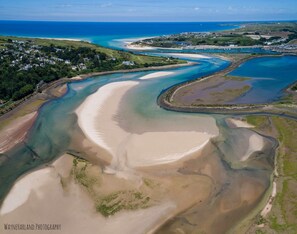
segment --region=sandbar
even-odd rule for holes
[[[199,54],[182,53],[181,53],[168,53],[165,55],[171,56],[175,56],[183,58],[197,58],[206,59],[211,58],[211,57]]]
[[[156,48],[148,46],[144,46],[134,45],[131,43],[127,43],[126,46],[127,49],[134,50],[141,50],[139,51],[144,50],[152,50],[156,49]]]
[[[253,133],[249,138],[249,145],[246,152],[242,158],[241,157],[241,161],[246,161],[253,153],[257,151],[261,151],[263,149],[264,145],[264,141],[263,137],[256,133]]]
[[[163,71],[165,72],[156,72],[143,76],[140,78],[138,79],[143,80],[158,78],[171,75],[175,73],[173,72],[169,72]]]
[[[230,127],[239,128],[254,128],[254,126],[250,124],[245,121],[239,119],[233,118],[229,118],[225,121],[227,121],[227,123]]]
[[[121,112],[125,105],[124,98],[126,93],[139,83],[134,81],[125,81],[121,82],[111,83],[99,88],[97,92],[89,96],[82,105],[78,108],[76,112],[78,116],[78,125],[89,140],[108,151],[112,155],[111,167],[115,170],[124,170],[128,168],[141,167],[156,165],[173,162],[202,149],[208,142],[211,138],[216,136],[218,132],[214,119],[210,117],[201,117],[197,117],[197,125],[192,131],[172,128],[159,131],[155,130],[149,132],[145,131],[140,133],[130,132],[122,128],[119,124],[118,119],[121,119]],[[199,125],[199,118],[203,119],[203,125],[207,122],[209,125],[209,132],[205,131],[205,126],[201,126],[200,128],[204,130],[199,130]],[[172,123],[173,127],[177,123]],[[134,123],[133,128],[137,127]],[[123,121],[130,121],[128,119]]]
[[[165,221],[176,208],[176,205],[170,201],[160,202],[162,203],[147,208],[134,211],[122,211],[111,217],[106,218],[96,211],[93,201],[84,189],[72,179],[68,177],[71,173],[71,169],[73,165],[73,157],[69,155],[64,155],[49,166],[26,175],[17,181],[5,199],[0,211],[0,219],[1,233],[12,233],[8,230],[3,230],[4,224],[10,223],[31,224],[61,224],[61,230],[54,230],[50,233],[62,233],[66,234],[79,233],[91,234],[96,233],[108,234],[119,233],[128,234],[132,233],[139,234],[147,233],[160,223]],[[62,178],[69,180],[66,187],[61,181]],[[17,233],[29,233],[25,230],[18,230]],[[44,231],[34,230],[34,233],[44,233]]]

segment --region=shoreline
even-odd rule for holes
[[[189,62],[186,64],[168,65],[160,67],[155,67],[143,68],[139,68],[127,70],[110,71],[102,72],[97,72],[80,75],[70,78],[62,78],[53,83],[48,85],[43,91],[49,96],[45,97],[48,99],[45,102],[51,101],[53,98],[57,98],[65,94],[67,90],[66,84],[91,78],[94,76],[99,76],[111,74],[122,73],[138,72],[143,71],[156,71],[186,66],[190,66],[194,64]],[[236,113],[243,114],[244,111],[267,111],[267,104],[261,104],[261,107],[252,105],[252,106],[248,105],[224,106],[226,105],[218,106],[201,106],[201,110],[206,111],[203,113],[207,113],[216,114],[213,112],[217,111],[223,114],[226,112],[231,115],[236,115]],[[62,92],[60,96],[54,96],[52,90],[58,88],[66,87],[64,91]],[[216,74],[224,71],[230,67],[228,66],[227,68],[220,71],[209,76],[205,77],[205,79],[209,79]],[[223,59],[231,61],[230,68],[235,62],[231,58],[231,60],[225,57],[222,57]],[[158,229],[164,222],[161,222],[160,225],[150,231],[149,233],[152,233]],[[180,110],[173,110],[175,111],[188,112],[192,112],[192,108],[190,111],[181,108]],[[11,114],[14,110],[20,106],[20,105],[8,112],[5,114]],[[31,170],[23,176],[33,173],[35,169],[33,170]],[[150,73],[146,77],[147,79],[155,77],[149,77],[154,73]],[[43,104],[38,107],[37,116],[41,108]],[[35,94],[29,98],[35,99],[37,94]],[[271,186],[274,186],[275,181],[271,181]],[[26,99],[22,104],[26,105],[26,101],[31,101]],[[256,58],[258,56],[254,56],[256,57],[247,58],[247,60]],[[196,110],[199,110],[199,105],[198,107],[192,107]],[[161,98],[162,93],[158,96],[158,105],[160,96]],[[262,55],[258,57],[265,57],[270,55]],[[47,167],[50,165],[47,164],[40,167]],[[242,61],[238,66],[239,66],[246,61]],[[272,194],[276,188],[273,187]],[[160,164],[155,164],[158,166],[163,166]],[[267,190],[267,194],[272,192]],[[54,160],[58,160],[61,158],[59,157]],[[238,126],[244,128],[247,126]],[[170,87],[165,93],[171,89]],[[93,112],[95,112],[95,108],[93,108]],[[4,115],[0,116],[0,120]],[[128,82],[127,81],[123,79],[124,82]],[[257,108],[263,108],[259,110]],[[155,166],[154,164],[149,166]],[[37,171],[39,167],[37,167],[36,169]],[[263,205],[260,203],[257,205]],[[163,108],[165,107],[159,105]],[[297,119],[297,114],[295,118]],[[250,155],[248,155],[247,160]],[[269,199],[268,203],[271,201]],[[266,207],[262,210],[264,211]],[[167,217],[168,219],[172,217]],[[154,214],[157,216],[157,213]],[[103,102],[106,100],[102,100]],[[15,183],[17,183],[18,179]],[[289,88],[286,89],[289,90]]]
[[[270,133],[266,132],[267,128],[263,133],[262,130],[257,129],[257,125],[255,125],[252,130],[262,136],[265,136],[274,139],[275,143],[273,147],[275,151],[274,164],[274,168],[273,172],[270,177],[270,185],[267,189],[263,196],[260,200],[258,204],[248,216],[237,223],[230,231],[237,232],[240,230],[246,230],[243,232],[247,232],[249,230],[253,230],[253,228],[262,228],[268,224],[262,223],[258,224],[259,219],[263,218],[265,219],[273,207],[273,203],[277,194],[277,183],[279,179],[279,175],[278,171],[279,167],[278,163],[278,159],[280,156],[280,145],[279,141],[274,133]]]
[[[107,168],[108,171],[116,173],[129,171],[132,169],[140,167],[147,167],[172,163],[180,160],[194,153],[201,151],[210,140],[218,134],[217,129],[206,131],[200,126],[190,131],[183,129],[176,130],[173,122],[171,126],[164,129],[159,128],[151,129],[150,131],[144,130],[145,126],[134,124],[134,130],[131,131],[123,129],[117,121],[112,119],[115,116],[123,121],[125,118],[121,117],[121,110],[125,104],[123,98],[130,90],[142,82],[128,81],[115,82],[110,83],[98,89],[95,93],[91,95],[75,110],[78,117],[78,125],[84,134],[89,140],[108,151],[112,157],[111,163]],[[211,118],[204,119],[205,124],[215,124]],[[156,76],[151,78],[160,78],[164,74],[156,73],[152,73]],[[164,141],[165,137],[168,140]],[[99,126],[97,122],[101,123]],[[113,98],[111,99],[111,93]]]
[[[122,73],[129,73],[145,71],[154,71],[178,68],[186,66],[191,66],[196,64],[198,63],[192,62],[186,62],[188,63],[178,64],[169,65],[159,66],[155,66],[144,68],[138,68],[123,70],[108,71],[98,72],[89,73],[80,75],[71,78],[67,78],[70,79],[75,78],[77,81],[79,77],[80,81],[81,80],[85,79],[90,78],[93,76],[97,76],[113,74]]]
[[[172,88],[166,91],[158,97],[158,103],[160,107],[168,110],[181,111],[179,112],[201,113],[222,114],[235,115],[240,114],[238,115],[257,114],[264,114],[263,111],[267,115],[278,115],[282,117],[293,118],[291,119],[297,120],[297,113],[288,114],[288,110],[278,110],[275,102],[271,103],[258,104],[246,105],[205,105],[189,106],[181,107],[183,106],[174,105],[171,99],[179,87],[183,87],[187,85],[191,85],[192,81],[188,83],[185,83]],[[251,217],[254,219],[258,216],[265,218],[272,209],[275,198],[277,194],[277,167],[276,162],[279,155],[275,157],[275,169],[271,177],[271,181],[269,189],[266,192],[258,206],[254,210],[251,214],[238,223],[232,230],[238,230],[238,227],[248,230],[250,226],[246,228],[249,223],[255,223],[254,221],[250,221]],[[295,82],[282,90],[290,94],[295,93],[291,88],[297,83]],[[242,62],[238,63],[237,67],[241,65],[245,61],[252,59],[256,57],[268,57],[263,55],[249,58]],[[218,74],[223,74],[230,70],[232,66],[232,63],[228,68],[224,70],[219,72]],[[206,79],[211,79],[215,74],[203,78]],[[285,56],[286,54],[280,55],[268,55],[271,56]],[[199,80],[194,80],[193,82],[199,82]],[[257,226],[261,228],[263,224]],[[232,69],[236,69],[236,65],[235,67]]]
[[[239,50],[244,49],[261,49],[265,51],[268,51],[280,53],[285,53],[292,54],[292,55],[296,54],[296,50],[291,51],[277,47],[279,46],[271,45],[263,45],[243,46],[236,46],[232,47],[228,46],[206,45],[187,46],[185,47],[160,47],[152,46],[140,43],[141,44],[132,44],[135,42],[131,42],[125,47],[131,50],[140,50],[138,51],[144,50],[142,51],[156,50],[160,49],[161,50],[182,50],[180,51],[187,50],[200,50],[199,52],[203,51],[212,50],[220,50],[227,51],[239,49]]]
[[[230,115],[237,114],[241,115],[250,114],[269,114],[281,116],[290,118],[297,119],[297,114],[293,112],[286,113],[279,107],[275,107],[275,102],[270,103],[256,104],[227,104],[211,105],[207,104],[203,105],[194,105],[184,106],[172,103],[172,98],[177,91],[181,88],[203,81],[213,78],[216,76],[223,76],[229,73],[237,68],[244,63],[252,59],[264,57],[280,57],[290,55],[285,53],[280,55],[252,55],[246,58],[241,59],[235,62],[229,59],[231,63],[228,67],[223,70],[214,73],[208,76],[204,76],[200,77],[195,80],[189,81],[176,85],[172,87],[160,94],[157,101],[159,106],[167,110],[173,111],[193,113],[220,114],[225,114]],[[291,89],[296,83],[296,81],[283,90],[289,94],[293,92]]]
[[[30,113],[23,116],[17,117],[11,121],[8,125],[2,128],[0,132],[0,154],[4,153],[8,151],[16,145],[23,141],[26,137],[28,131],[33,125],[37,117],[37,111]]]
[[[186,62],[188,63],[159,66],[155,66],[142,68],[138,68],[122,70],[107,71],[97,72],[88,73],[79,75],[69,78],[63,77],[59,79],[52,82],[46,84],[46,87],[42,89],[42,93],[45,92],[50,91],[50,89],[54,86],[58,86],[75,81],[90,78],[94,76],[109,75],[111,74],[136,72],[147,71],[154,71],[178,68],[186,66],[191,66],[196,64],[198,63],[192,62]],[[35,92],[17,101],[16,105],[10,110],[0,115],[0,121],[2,121],[8,113],[10,113],[20,106],[20,105],[24,104],[32,98],[39,94]]]
[[[111,71],[97,72],[79,75],[71,78],[60,78],[60,79],[47,84],[45,88],[43,89],[41,93],[36,93],[31,94],[24,98],[18,101],[18,103],[12,109],[5,113],[0,116],[0,122],[9,121],[9,123],[5,125],[0,131],[1,134],[4,129],[11,127],[11,123],[16,114],[32,104],[33,103],[39,100],[43,100],[39,105],[35,106],[31,113],[35,111],[38,113],[35,119],[38,117],[39,110],[44,104],[53,99],[58,98],[62,96],[67,92],[67,88],[61,92],[57,91],[53,91],[60,88],[65,84],[86,79],[90,78],[94,76],[111,75],[109,74],[125,73],[147,71],[154,71],[172,69],[187,66],[191,66],[197,63],[192,62],[187,62],[189,63],[181,64],[167,65],[159,67],[138,68],[134,69],[124,70]],[[30,128],[23,132],[22,133],[25,137],[30,130]],[[14,146],[21,142],[18,142],[9,148],[14,147]],[[35,121],[32,124],[33,127]]]
[[[9,194],[0,208],[2,221],[1,224],[5,223],[9,223],[16,219],[18,220],[22,219],[25,224],[31,219],[38,220],[37,223],[44,223],[46,218],[51,223],[60,223],[56,221],[62,221],[63,228],[71,232],[84,229],[80,227],[80,223],[81,219],[85,219],[85,224],[89,227],[86,229],[92,233],[100,228],[109,233],[119,232],[119,229],[124,230],[124,233],[131,233],[134,227],[134,223],[137,216],[148,217],[146,225],[141,225],[140,219],[138,221],[141,232],[149,231],[156,226],[165,222],[164,218],[170,215],[176,208],[175,203],[171,201],[163,201],[157,205],[153,205],[145,209],[141,208],[135,211],[124,210],[110,217],[106,218],[98,212],[96,212],[92,198],[88,193],[75,179],[70,176],[73,165],[73,157],[67,154],[65,154],[50,163],[41,167],[36,168],[35,170],[20,177],[14,184]],[[47,211],[47,215],[37,215],[37,210],[41,207]],[[68,212],[64,212],[72,203],[71,210],[74,211],[74,216],[69,217]],[[121,229],[121,225],[118,227],[113,225],[113,221],[128,225],[125,229]],[[67,186],[65,187],[59,182],[62,177]],[[76,225],[72,225],[69,221],[72,219],[76,220]],[[28,216],[21,215],[33,210],[33,212]],[[18,193],[24,189],[24,194]],[[48,197],[49,192],[53,195]],[[59,198],[57,204],[56,198]],[[57,216],[54,214],[58,212]]]

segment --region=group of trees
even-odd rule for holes
[[[86,73],[94,71],[102,71],[111,70],[121,62],[108,59],[107,55],[90,48],[84,47],[77,48],[71,47],[67,48],[63,47],[55,47],[54,45],[48,46],[42,46],[34,56],[26,56],[26,54],[22,54],[14,55],[12,47],[8,45],[8,47],[4,57],[3,54],[0,65],[1,74],[0,72],[0,100],[4,101],[11,100],[17,100],[22,98],[31,93],[36,89],[36,85],[42,80],[47,83],[62,77],[71,77],[81,73]],[[51,58],[53,57],[61,59],[52,64],[44,62],[37,58]],[[20,69],[27,65],[33,65],[38,63],[38,66],[33,66],[28,69]],[[12,66],[12,62],[19,59],[19,64]],[[84,65],[84,69],[79,68],[80,63]],[[77,66],[77,69],[73,69],[73,66]],[[65,60],[70,61],[70,63],[66,63]]]
[[[69,67],[62,64],[51,65],[47,65],[44,67],[34,67],[28,70],[19,70],[18,66],[11,67],[9,59],[0,64],[0,70],[2,71],[0,74],[0,99],[3,100],[11,100],[9,99],[17,100],[31,93],[35,90],[36,85],[42,80],[49,82],[59,78],[64,77],[72,73]]]
[[[138,68],[152,66],[158,66],[179,63],[176,59],[167,60],[167,58],[158,58],[147,56],[134,54],[122,51],[113,51],[95,46],[95,45],[78,42],[82,45],[74,45],[64,41],[62,46],[60,41],[55,44],[49,43],[49,40],[42,40],[40,43],[30,39],[3,39],[2,36],[0,43],[2,48],[6,47],[0,51],[0,104],[9,100],[18,100],[32,93],[37,89],[37,85],[41,81],[47,83],[63,77],[72,77],[80,74],[84,74],[94,72],[109,71],[132,68],[122,61],[129,61],[133,62],[133,68]]]

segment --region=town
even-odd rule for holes
[[[275,24],[271,23],[269,24],[248,24],[237,29],[227,31],[213,32],[188,32],[151,38],[138,41],[133,43],[134,45],[139,46],[161,47],[170,48],[179,48],[187,50],[192,49],[203,49],[218,48],[222,49],[239,48],[263,48],[263,49],[281,52],[297,52],[297,23],[279,23]]]
[[[101,47],[87,42],[79,41],[56,40],[48,39],[39,39],[0,37],[0,106],[10,100],[18,100],[36,91],[39,83],[47,83],[65,77],[73,77],[82,74],[86,74],[95,72],[121,70],[136,68],[142,68],[150,66],[156,66],[169,65],[179,63],[177,59],[158,58],[149,56],[139,55],[122,51],[117,51]]]

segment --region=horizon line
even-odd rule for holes
[[[297,22],[297,19],[291,20],[265,20],[236,20],[232,21],[227,20],[219,21],[173,21],[88,21],[68,20],[36,20],[32,19],[32,20],[12,19],[0,19],[0,21],[4,21],[21,22],[48,22],[75,23],[230,23],[257,22]]]

